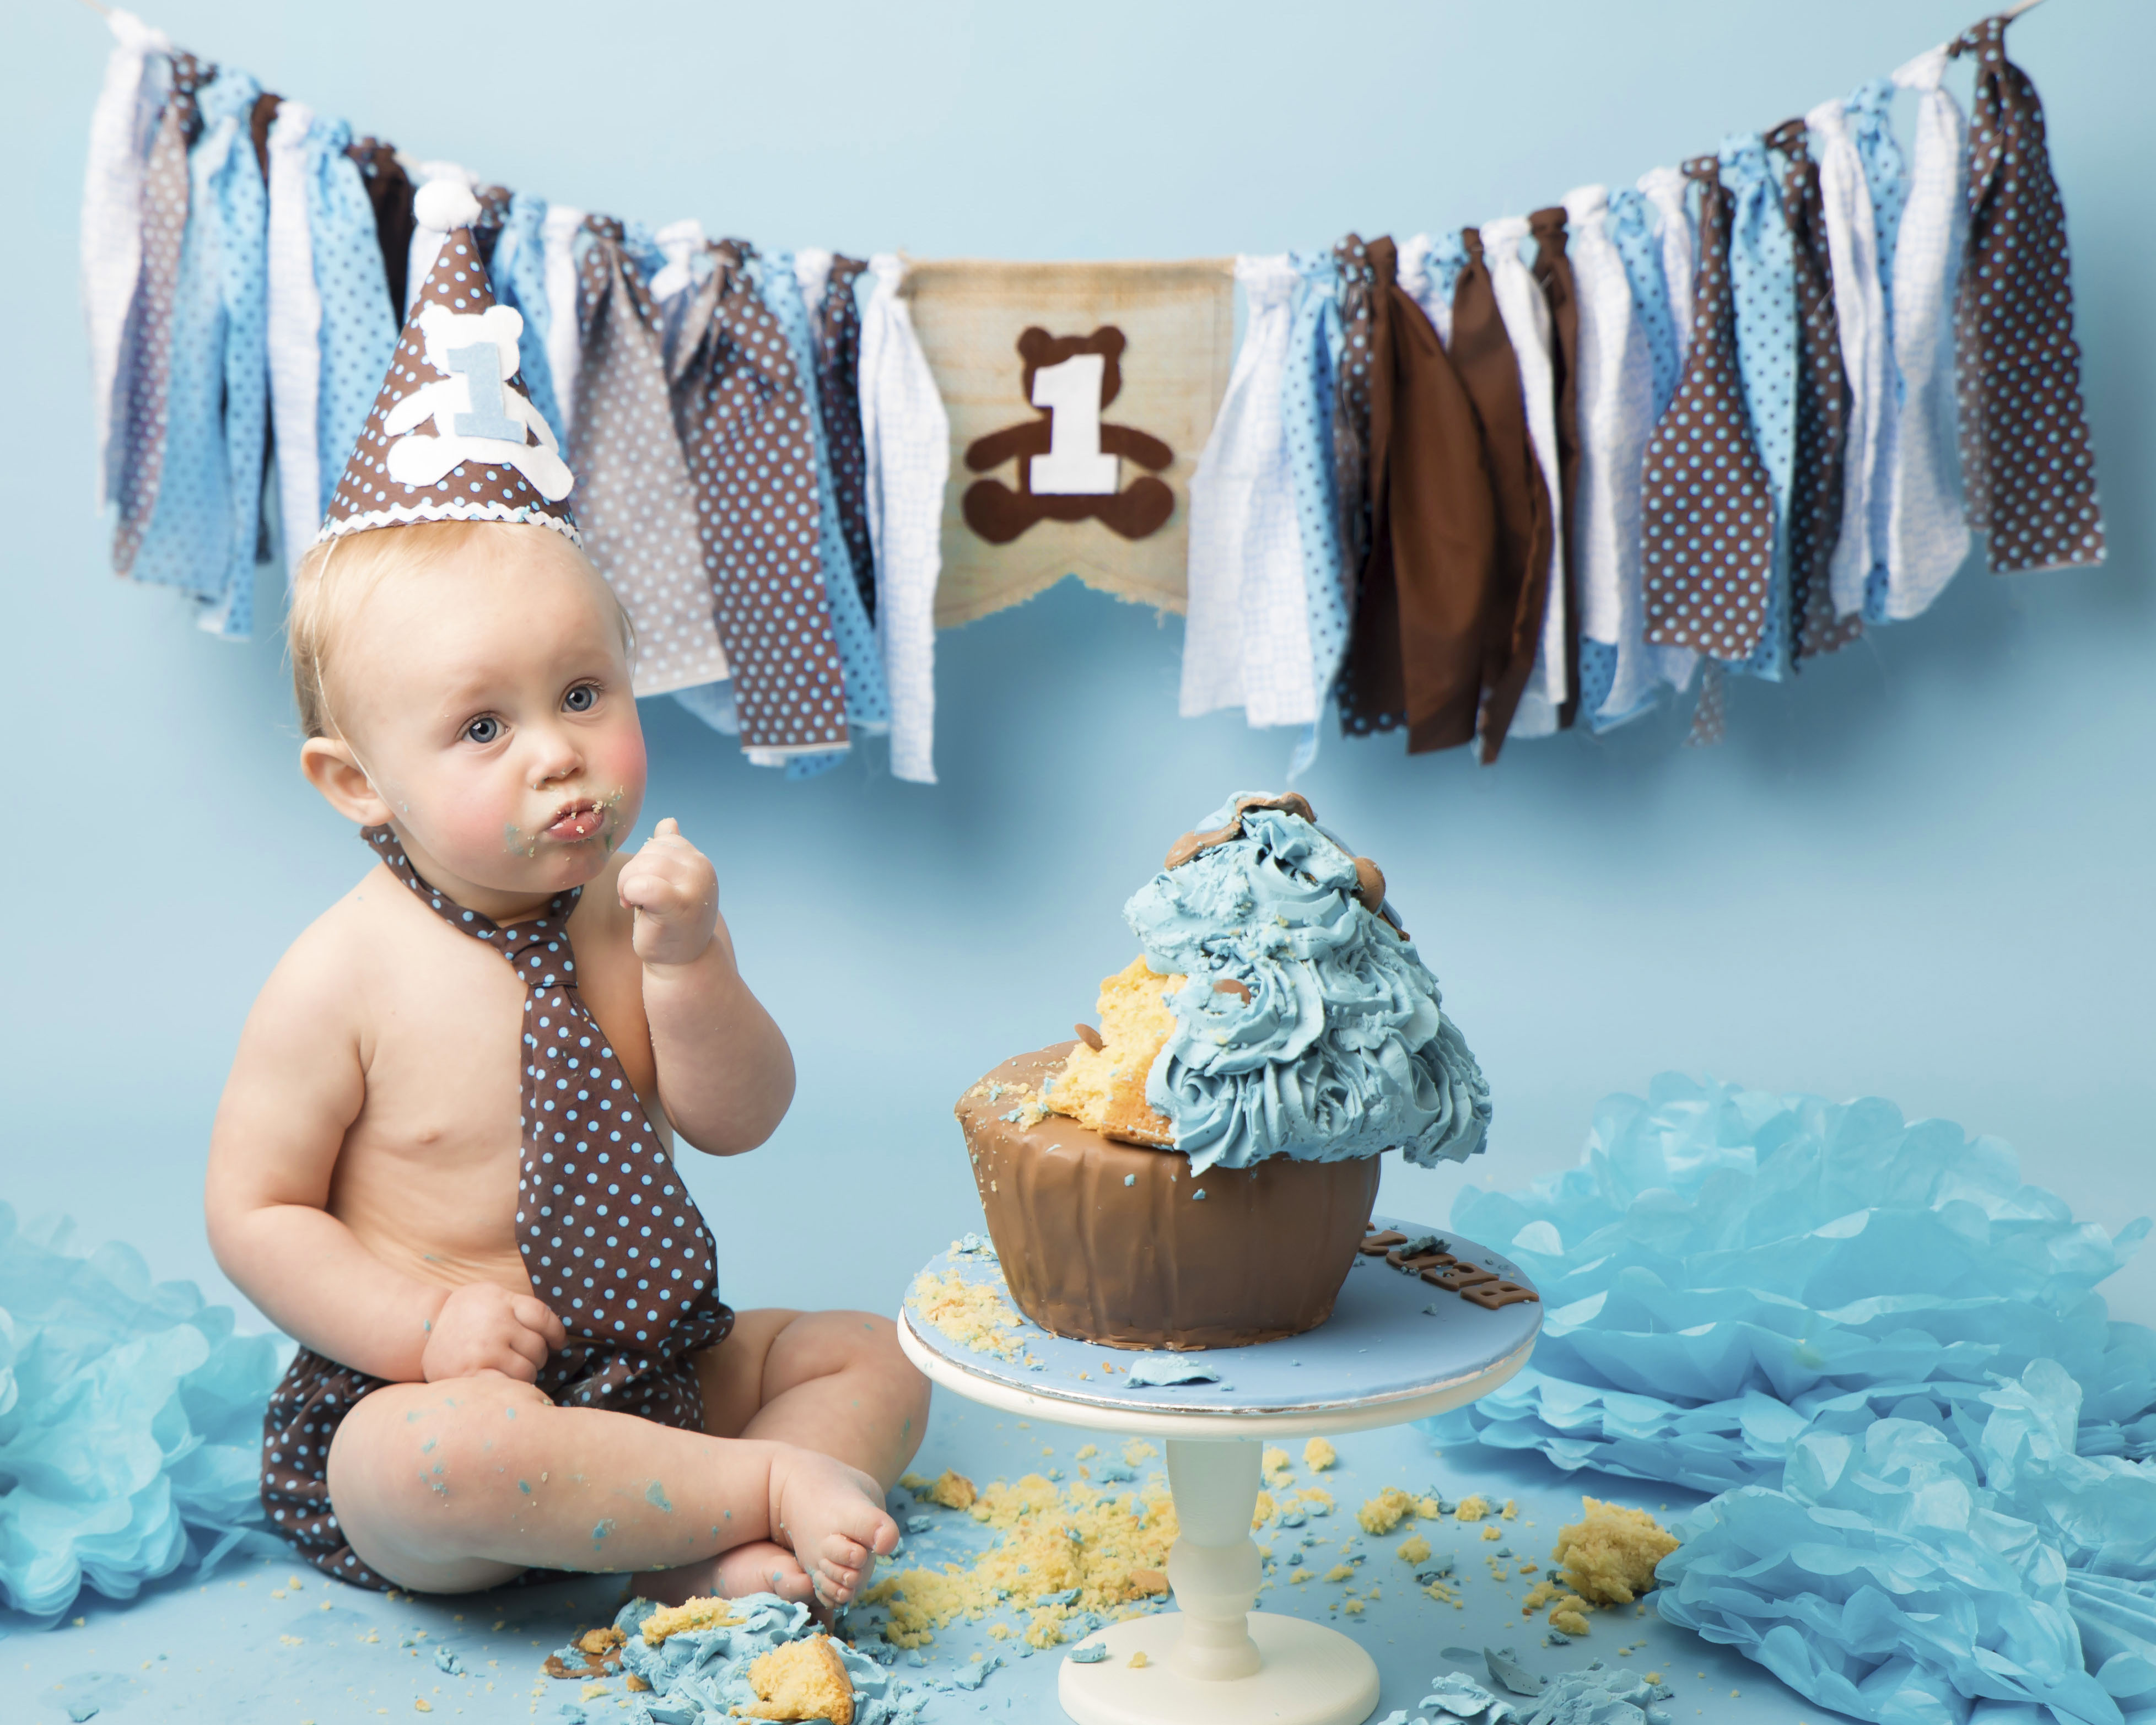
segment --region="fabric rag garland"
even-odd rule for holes
[[[890,732],[897,776],[932,782],[933,630],[1023,598],[1070,569],[1115,593],[1189,613],[1180,708],[1301,727],[1295,771],[1309,763],[1328,701],[1350,734],[1404,728],[1410,753],[1471,744],[1490,762],[1507,738],[1626,724],[1703,675],[1693,740],[1719,735],[1729,672],[1771,679],[1933,603],[1983,532],[1996,572],[2100,564],[2105,544],[2081,386],[2064,218],[2034,85],[2005,55],[2001,17],[1763,135],[1737,134],[1712,156],[1476,228],[1236,261],[1251,315],[1229,388],[1222,265],[867,264],[820,249],[766,256],[683,223],[654,234],[422,162],[182,52],[126,13],[112,13],[115,46],[92,122],[82,242],[101,480],[116,572],[188,593],[211,631],[249,633],[259,569],[305,547],[445,239],[414,205],[433,183],[474,199],[471,243],[500,307],[516,313],[518,385],[574,472],[588,547],[637,624],[639,694],[670,693],[792,777],[828,768],[858,733]],[[1159,527],[1103,540],[1097,510],[989,477],[954,489],[951,467],[1015,449],[1002,380],[1028,321],[1100,325],[1111,300],[1140,350],[1188,356],[1175,377],[1125,367],[1122,437],[1173,482],[1138,475],[1118,507]],[[1020,557],[963,532],[961,490],[1025,516]],[[1967,118],[1943,80],[1953,58],[1974,61],[1976,100]],[[1895,90],[1916,100],[1907,148],[1888,123]],[[727,487],[747,484],[771,510],[729,508]]]
[[[1599,1106],[1580,1167],[1512,1194],[1465,1191],[1452,1214],[1461,1231],[1503,1244],[1541,1289],[1548,1316],[1532,1363],[1489,1398],[1424,1425],[1434,1440],[1537,1450],[1553,1462],[1721,1493],[1676,1528],[1685,1543],[1661,1564],[1657,1606],[1665,1617],[1745,1651],[1816,1702],[1887,1725],[1964,1720],[1977,1699],[2047,1705],[2058,1719],[2107,1725],[2156,1704],[2156,1332],[2111,1320],[2097,1288],[2149,1231],[2143,1218],[2111,1237],[2022,1178],[2010,1150],[1940,1120],[1911,1122],[1877,1098],[1840,1104],[1663,1076],[1642,1098],[1612,1096]]]

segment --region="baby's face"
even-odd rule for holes
[[[388,573],[346,622],[330,675],[341,726],[400,829],[442,871],[495,891],[546,895],[592,880],[636,820],[645,785],[646,760],[617,613],[597,575],[547,533],[502,533],[447,567]]]

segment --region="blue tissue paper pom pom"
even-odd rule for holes
[[[263,1414],[290,1346],[270,1336],[235,1336],[231,1309],[208,1305],[191,1282],[151,1283],[144,1260],[130,1247],[111,1243],[85,1256],[75,1252],[64,1220],[23,1231],[11,1207],[0,1202],[0,1597],[9,1607],[48,1623],[64,1615],[84,1586],[119,1600],[187,1563],[211,1563],[264,1522],[258,1490]]]

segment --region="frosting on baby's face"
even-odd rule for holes
[[[1147,1101],[1173,1123],[1176,1146],[1199,1172],[1217,1163],[1238,1168],[1276,1154],[1317,1161],[1368,1156],[1396,1147],[1417,1164],[1462,1159],[1483,1147],[1491,1112],[1486,1083],[1458,1029],[1442,1011],[1439,985],[1405,933],[1375,908],[1383,902],[1383,878],[1294,810],[1230,804],[1210,815],[1124,909],[1152,970],[1188,978],[1168,1000],[1177,1023],[1149,1072]]]
[[[578,553],[550,534],[507,532],[488,536],[449,562],[384,574],[340,628],[329,683],[338,726],[424,876],[466,906],[494,914],[484,899],[540,899],[596,878],[635,821],[644,792],[646,762],[619,613],[599,578]]]

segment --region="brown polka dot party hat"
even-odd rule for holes
[[[414,204],[418,221],[445,234],[436,261],[415,299],[388,372],[331,502],[320,539],[419,521],[491,521],[542,524],[581,542],[566,501],[574,481],[553,434],[516,379],[521,315],[497,304],[470,227],[480,212],[472,193],[453,180],[436,180],[421,187]]]

